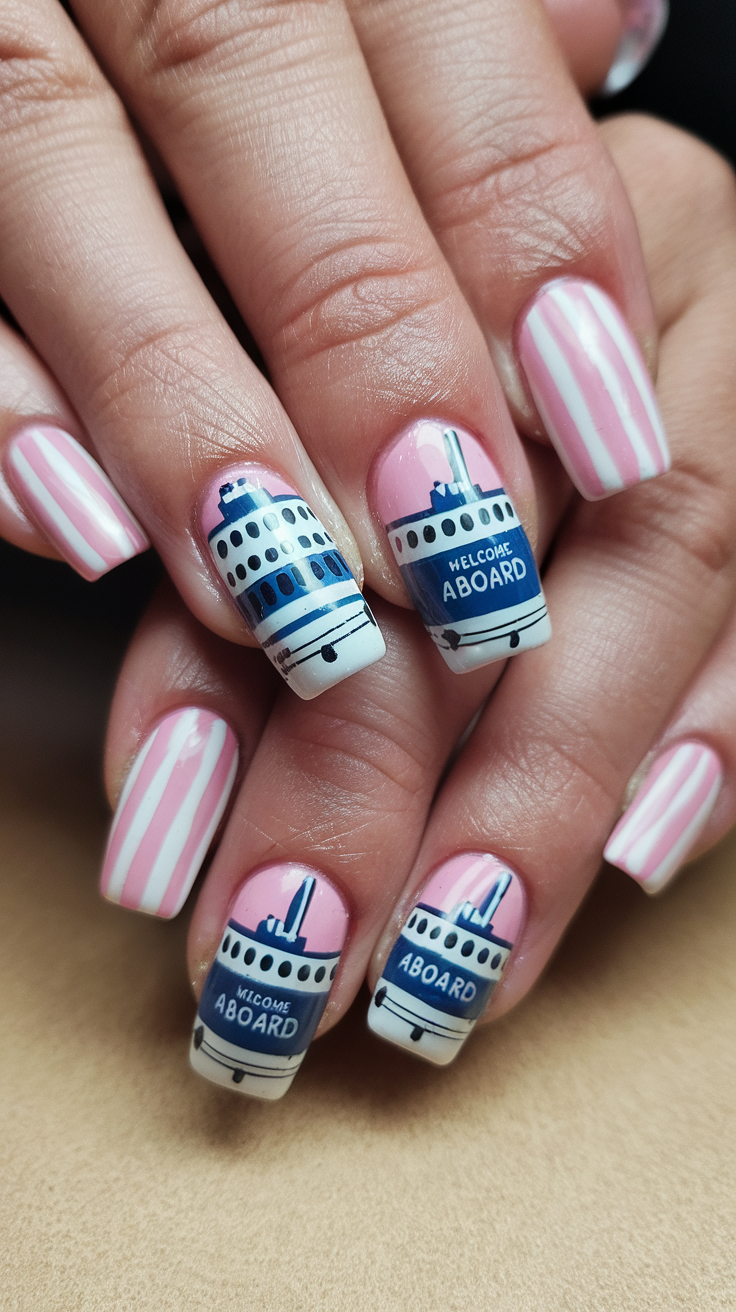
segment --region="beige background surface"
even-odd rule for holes
[[[412,1312],[480,1308],[497,1312],[736,1308],[734,1159],[736,950],[736,843],[693,868],[663,900],[651,902],[624,876],[610,872],[600,881],[549,972],[527,1004],[499,1025],[476,1036],[454,1067],[437,1072],[367,1037],[362,997],[347,1020],[313,1048],[291,1093],[280,1105],[258,1105],[207,1085],[187,1069],[187,1044],[192,1012],[183,959],[184,922],[161,925],[100,904],[95,883],[106,818],[97,779],[101,726],[112,673],[111,653],[67,637],[59,645],[29,622],[5,647],[0,847],[1,1171],[0,1307],[6,1312],[91,1312],[100,1309]]]

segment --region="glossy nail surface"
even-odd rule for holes
[[[508,867],[490,854],[464,853],[441,865],[425,887],[392,950],[374,992],[368,1015],[369,1026],[376,1034],[438,1065],[451,1062],[484,1010],[504,970],[524,920],[524,893],[520,880]]]
[[[632,876],[650,893],[656,893],[668,883],[691,851],[714,807],[723,781],[723,771],[720,759],[712,749],[696,741],[684,741],[664,752],[658,757],[635,796],[611,834],[604,851],[605,860]]]
[[[410,598],[450,669],[462,673],[547,642],[551,632],[547,609],[532,551],[512,504],[501,484],[499,473],[480,442],[468,432],[433,421],[420,421],[410,426],[379,460],[375,482],[375,499]]]
[[[197,1072],[213,1082],[259,1098],[274,1100],[284,1096],[301,1064],[321,1018],[336,973],[348,926],[347,910],[334,888],[316,871],[297,864],[283,863],[265,868],[250,878],[238,893],[202,993],[193,1032],[190,1053],[191,1064]]]
[[[111,830],[101,878],[101,892],[109,901],[168,919],[179,914],[206,855],[229,798],[237,769],[238,753],[236,737],[223,719],[206,710],[189,707],[170,713],[151,733],[134,761],[121,794]]]
[[[75,439],[62,430],[49,426],[34,426],[21,431],[9,444],[5,465],[8,482],[21,505],[71,566],[88,581],[94,581],[118,565],[148,549],[151,543],[101,467]]]
[[[597,500],[668,471],[670,455],[651,381],[635,339],[613,301],[592,282],[562,278],[543,289],[524,316],[517,339],[520,362],[547,433],[578,491],[588,500]]]
[[[669,13],[668,0],[617,0],[623,13],[624,25],[621,40],[613,62],[599,94],[606,96],[613,96],[631,84],[647,64],[666,29]]]
[[[327,531],[304,500],[273,473],[253,467],[229,472],[227,481],[216,485],[202,509],[202,527],[213,561],[228,592],[276,669],[300,698],[310,699],[381,658],[386,649],[378,626],[347,565]]]

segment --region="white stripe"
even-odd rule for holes
[[[196,774],[172,821],[153,864],[138,909],[155,914],[161,905],[170,881],[190,835],[197,809],[211,780],[222,752],[228,731],[228,725],[220,719],[213,722]],[[211,839],[213,831],[211,818],[207,831]],[[185,886],[188,892],[188,885],[185,879]],[[192,873],[191,863],[188,874]]]
[[[94,488],[93,484],[88,483],[51,441],[42,432],[33,432],[33,439],[50,467],[78,501],[82,510],[125,556],[137,550],[135,543],[114,511]],[[91,473],[99,479],[125,511],[124,504],[102,469],[80,445],[78,449],[89,466]]]
[[[649,894],[657,892],[680,865],[695,842],[699,833],[712,811],[718,796],[722,781],[720,772],[709,793],[698,811],[682,834],[677,843],[652,874],[641,884]]]
[[[112,842],[120,821],[125,806],[156,737],[156,731],[154,731],[141,749],[128,772],[117,806],[108,841],[108,850]]]
[[[673,777],[686,770],[690,759],[699,749],[692,743],[680,745],[673,756],[644,797],[637,803],[635,799],[628,817],[624,822],[618,834],[606,846],[604,857],[613,863],[624,854],[627,846],[635,837],[637,831],[648,824],[648,817],[664,793],[673,786]]]
[[[571,369],[562,351],[544,322],[539,309],[535,305],[526,321],[533,340],[545,364],[589,455],[603,487],[607,490],[623,488],[623,481],[607,448],[598,431]],[[556,442],[559,456],[577,485],[579,474],[569,459],[564,441],[554,428],[541,396],[530,377],[530,386],[550,437]]]
[[[624,387],[616,369],[608,357],[598,336],[586,331],[585,317],[572,298],[565,294],[564,288],[557,286],[550,291],[551,298],[579,337],[586,342],[587,354],[597,369],[636,457],[642,480],[655,477],[659,472],[645,439],[632,413]]]
[[[628,368],[651,423],[663,462],[663,473],[670,468],[671,458],[668,444],[655,398],[651,380],[643,365],[638,353],[604,294],[592,284],[584,284],[584,291],[616,345]]]
[[[627,869],[633,874],[640,874],[650,854],[668,828],[697,793],[708,771],[710,762],[707,754],[703,754],[698,764],[689,776],[683,782],[669,803],[665,811],[651,827],[632,846],[626,858]]]
[[[215,832],[219,824],[228,802],[238,767],[238,752],[236,751],[219,801],[211,822],[205,834],[193,857],[189,873],[182,887],[176,904],[169,918],[173,918],[178,915],[188,895],[192,885],[205,857]]]
[[[22,479],[26,486],[49,517],[68,546],[89,569],[98,572],[105,572],[109,565],[90,545],[55,500],[50,492],[28,461],[25,455],[17,448],[11,448],[10,462]]]
[[[119,899],[136,852],[155,814],[188,735],[196,728],[200,711],[194,707],[183,713],[172,735],[164,758],[157,769],[131,821],[111,874],[106,895],[111,901]]]

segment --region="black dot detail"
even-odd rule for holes
[[[423,530],[423,536],[425,541],[429,543],[434,542],[436,537],[436,533],[434,527],[430,525],[426,525]]]
[[[242,582],[246,577],[246,568],[241,564],[237,564],[235,572],[237,576]]]
[[[472,954],[474,948],[474,944],[473,940],[468,939],[470,940],[466,940],[461,949],[461,954],[466,957]]]
[[[422,918],[419,923],[417,927],[417,933],[422,934],[426,931],[428,922],[426,918]]]
[[[460,524],[467,532],[473,529],[473,520],[471,514],[463,513],[460,517]]]
[[[230,540],[233,546],[237,548],[241,546],[243,541],[243,537],[239,530],[233,530],[230,535]]]
[[[337,654],[334,648],[331,644],[324,644],[321,649],[321,655],[323,660],[327,663],[334,663],[337,659]]]
[[[287,539],[283,539],[280,545],[282,553],[287,554],[292,554],[294,550],[293,543]]]
[[[407,534],[407,541],[410,548],[414,549],[418,544],[418,536],[414,530],[410,530]]]
[[[304,534],[298,536],[298,541],[301,547],[307,549],[312,545],[308,536]]]
[[[217,549],[219,556],[223,559],[227,556],[228,552],[228,548],[227,544],[224,540],[220,540],[217,545]]]
[[[276,603],[277,599],[275,591],[269,583],[263,583],[261,586],[261,592],[266,604],[272,606]]]
[[[231,936],[228,934],[225,938],[222,947],[222,952],[227,952],[231,942]]]
[[[255,958],[256,952],[254,948],[251,947],[247,949],[244,955],[244,963],[247,965],[251,965]]]
[[[313,573],[318,580],[322,580],[325,576],[325,572],[321,566],[317,561],[311,561],[310,564]]]
[[[477,957],[478,962],[482,964],[488,959],[489,953],[489,949],[483,948],[478,952]]]
[[[295,581],[299,587],[304,588],[306,587],[305,579],[298,567],[294,566],[292,568],[292,573]]]
[[[387,987],[383,987],[378,990],[374,997],[373,1002],[376,1007],[380,1007],[383,1003],[387,995]]]
[[[444,534],[449,537],[454,536],[456,530],[456,526],[453,520],[448,518],[442,521],[441,527]]]
[[[288,507],[282,510],[282,516],[284,520],[288,523],[294,525],[296,518],[294,512]]]
[[[403,544],[399,536],[395,540],[395,545],[396,549],[399,553],[403,553]]]
[[[269,971],[273,963],[273,957],[269,954],[267,954],[261,958],[260,964],[260,968],[265,972]]]
[[[502,521],[504,517],[503,510],[498,504],[493,504],[493,512],[497,520]]]
[[[246,526],[246,533],[253,539],[260,537],[260,530],[257,524],[251,521]]]
[[[518,632],[515,631],[510,634],[510,648],[515,648],[519,646],[520,640],[520,636]]]
[[[308,513],[311,518],[316,520],[317,517],[310,507],[306,507]]]
[[[330,980],[333,980],[336,974],[337,970],[337,964],[332,967],[332,968],[330,972]]]
[[[264,515],[263,521],[264,527],[271,531],[275,530],[278,526],[278,520],[276,515],[272,513]]]
[[[291,962],[287,961],[282,961],[278,968],[278,973],[280,977],[285,978],[291,974],[292,966]]]
[[[325,544],[325,540],[323,536],[319,533],[314,533],[313,538],[316,543],[322,546],[326,545]]]
[[[456,933],[452,932],[445,937],[444,946],[449,949],[453,948],[457,942],[458,937]]]
[[[490,516],[488,511],[485,507],[481,507],[479,511],[479,518],[480,522],[484,525],[488,525],[490,521]]]
[[[513,508],[508,501],[505,504],[506,513],[509,518],[514,518],[514,512]]]
[[[414,913],[411,918],[409,922],[408,927],[411,929],[414,925],[416,922],[417,917],[416,913]]]
[[[330,554],[325,554],[324,559],[325,563],[332,574],[339,577],[341,573],[341,570],[339,565]]]
[[[278,558],[278,550],[272,547],[265,551],[265,559],[271,563],[275,562]]]
[[[228,583],[233,587],[235,586],[235,578],[232,572],[228,572],[227,579]]]
[[[282,594],[288,596],[294,594],[294,584],[291,578],[285,573],[278,573],[276,581],[279,589]]]
[[[256,555],[251,555],[248,559],[248,567],[253,571],[257,571],[260,567],[261,563],[260,558]]]
[[[236,959],[239,955],[241,946],[240,942],[236,940],[231,947],[230,954],[233,959]]]
[[[298,511],[299,515],[305,520],[307,520],[308,516],[306,508],[302,505],[298,505]]]
[[[259,596],[253,589],[248,595],[249,599],[258,619],[262,621],[264,614],[263,607]]]
[[[314,977],[316,982],[321,982],[324,978],[327,969],[323,966],[319,966],[315,972],[315,976]]]
[[[491,963],[492,969],[497,969],[500,964],[502,959],[502,953],[497,953],[494,957]]]
[[[439,926],[435,926],[432,930],[430,934],[430,939],[435,939],[440,936],[441,930]]]
[[[310,968],[308,965],[304,965],[298,969],[297,978],[301,981],[305,981],[309,978],[310,972]]]

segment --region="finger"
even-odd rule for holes
[[[390,557],[369,496],[368,475],[374,456],[391,448],[399,465],[412,462],[419,424],[432,422],[439,448],[438,477],[453,480],[443,445],[443,432],[478,434],[488,451],[481,493],[505,493],[537,541],[530,474],[477,325],[435,243],[395,151],[350,22],[341,5],[234,6],[213,26],[210,5],[157,7],[155,13],[133,9],[110,23],[111,7],[79,0],[75,8],[102,57],[171,169],[193,216],[259,343],[280,396],[358,538],[369,582],[385,596],[405,603],[397,566]],[[540,621],[534,628],[519,622],[530,598],[492,596],[488,583],[479,631],[504,630],[504,640],[469,643],[463,669],[545,641],[548,633],[538,579],[529,562],[527,580]],[[410,593],[434,637],[455,621],[414,590]],[[427,510],[424,489],[411,511]],[[520,521],[512,511],[514,530],[523,537]],[[525,541],[525,561],[533,555]]]
[[[731,364],[735,329],[733,282],[736,272],[736,209],[732,177],[719,157],[672,129],[640,119],[611,133],[620,161],[627,166],[626,138],[632,150],[632,169],[625,171],[642,224],[663,327],[659,391],[681,469],[676,479],[634,490],[623,505],[577,509],[547,574],[547,588],[558,619],[557,642],[512,665],[447,782],[430,821],[414,876],[371,969],[378,986],[369,1017],[373,1030],[436,1061],[451,1060],[511,961],[488,1013],[497,1016],[519,999],[535,980],[594,875],[631,772],[659,739],[686,687],[733,609],[736,575],[734,523],[736,484],[728,455],[736,413]],[[462,981],[451,1000],[438,985],[443,974],[424,979],[427,906],[438,921],[455,920],[446,971]],[[712,754],[695,752],[695,785],[702,807],[711,804],[718,780]],[[482,970],[463,971],[461,930],[469,945],[466,966],[488,947]]]
[[[667,471],[670,458],[637,337],[653,361],[655,336],[641,249],[631,209],[617,173],[567,71],[541,5],[535,0],[499,0],[459,6],[452,0],[434,0],[429,6],[406,0],[388,6],[351,0],[350,8],[379,94],[417,195],[483,329],[519,423],[527,433],[547,433],[581,494],[595,500]]]
[[[208,633],[189,615],[167,583],[159,590],[139,626],[124,663],[111,713],[106,752],[107,793],[116,808],[101,874],[101,890],[108,901],[167,919],[179,914],[225,815],[234,785],[247,769],[266,721],[274,693],[274,675],[255,653],[230,645]]]
[[[245,604],[236,608],[241,583],[222,587],[200,518],[200,507],[217,500],[232,464],[264,503],[272,494],[302,504],[302,492],[340,545],[342,558],[359,569],[354,543],[337,510],[306,459],[294,431],[263,377],[243,352],[199,280],[175,236],[120,105],[61,7],[53,0],[34,0],[34,4],[5,6],[0,34],[6,56],[0,88],[0,156],[5,184],[0,195],[0,288],[14,315],[64,389],[91,438],[102,467],[157,545],[170,573],[192,610],[210,627],[237,640],[247,640],[243,619],[256,620],[256,640],[273,636]],[[314,578],[297,605],[296,620],[307,625],[314,610],[325,616],[339,601],[347,633],[335,663],[315,659],[293,672],[290,683],[307,697],[382,655],[383,645],[375,625],[358,627],[348,619],[366,613],[350,568],[342,568],[335,585]]]

